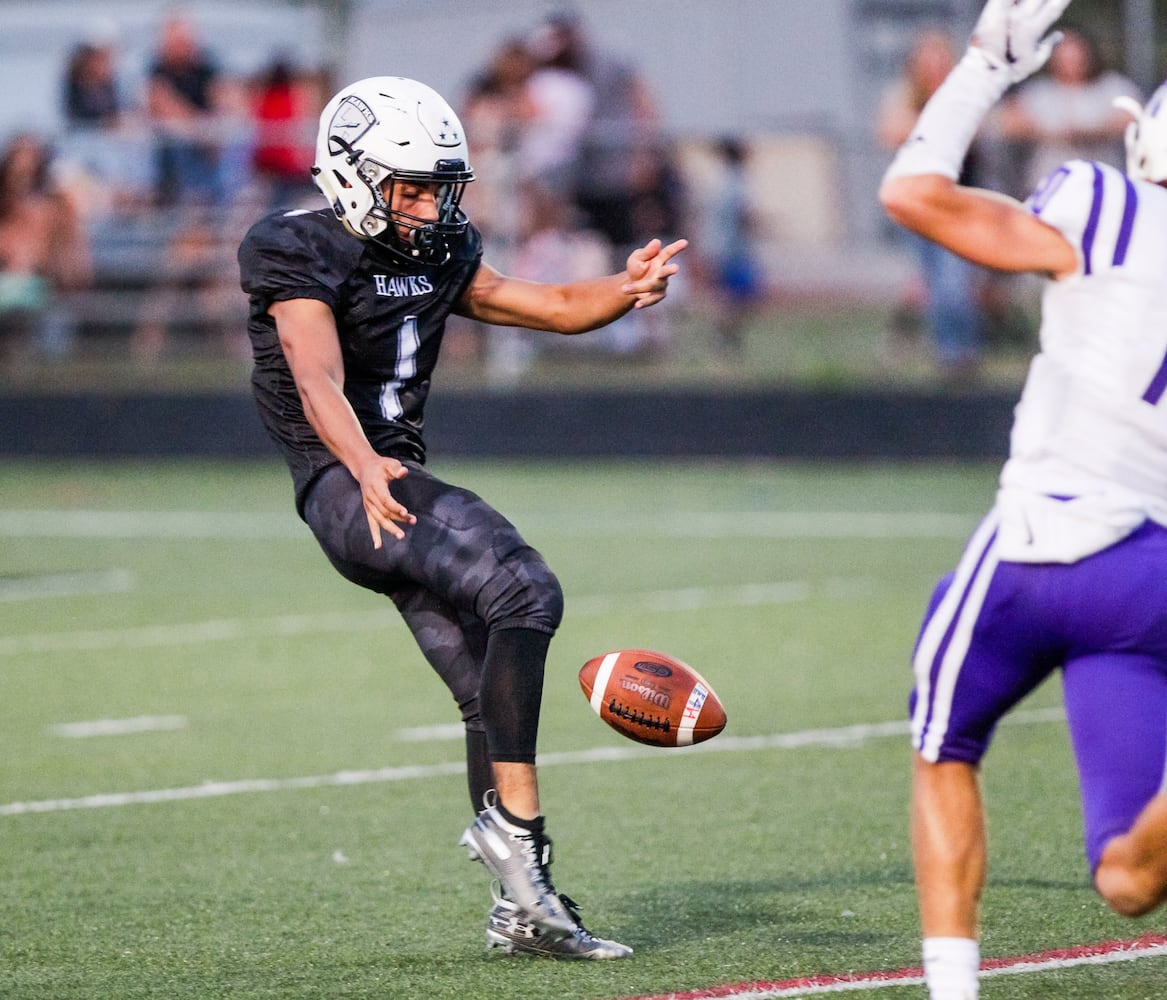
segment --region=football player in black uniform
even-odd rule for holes
[[[550,847],[539,804],[535,757],[545,658],[564,606],[556,577],[510,522],[475,494],[437,479],[424,468],[423,412],[447,317],[452,313],[485,322],[576,335],[663,300],[684,240],[664,246],[656,239],[630,254],[625,273],[563,284],[542,284],[506,277],[482,261],[482,239],[458,206],[466,184],[474,179],[460,122],[446,101],[425,85],[399,77],[376,77],[353,84],[334,96],[322,113],[313,175],[329,207],[276,213],[256,222],[239,247],[242,286],[250,298],[249,332],[254,354],[253,389],[265,427],[282,451],[292,473],[297,508],[336,569],[350,581],[391,598],[459,706],[465,724],[469,788],[477,816],[460,841],[501,883],[486,925],[488,943],[512,951],[591,959],[625,958],[632,949],[591,935],[581,924],[575,904],[556,891],[549,877]]]

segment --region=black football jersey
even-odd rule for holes
[[[238,254],[242,288],[250,297],[248,328],[254,359],[252,387],[264,425],[283,453],[295,481],[297,505],[301,510],[305,491],[321,470],[337,461],[309,424],[268,308],[274,302],[299,298],[317,299],[330,306],[335,316],[344,362],[346,395],[375,451],[384,455],[424,462],[424,408],[448,315],[473,278],[482,258],[482,237],[472,225],[452,249],[452,257],[442,265],[406,265],[372,242],[354,237],[329,210],[273,213],[257,222],[243,239]]]

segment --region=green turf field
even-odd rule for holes
[[[545,690],[541,780],[559,887],[582,902],[588,925],[637,949],[627,963],[567,964],[484,955],[487,876],[456,843],[470,816],[454,707],[386,603],[336,577],[291,509],[287,473],[273,464],[16,464],[0,464],[0,991],[4,1000],[275,998],[598,1000],[917,965],[918,939],[905,826],[909,753],[902,733],[910,648],[923,603],[990,499],[996,471],[987,467],[836,467],[700,463],[436,464],[434,470],[472,486],[510,515],[557,570],[567,595],[567,618],[553,646]],[[986,766],[992,868],[985,909],[984,956],[1004,957],[1164,932],[1163,914],[1131,923],[1108,914],[1087,885],[1072,764],[1055,685],[1046,685],[1002,731]],[[714,742],[690,751],[649,750],[611,733],[589,709],[575,676],[588,657],[628,645],[663,648],[697,666],[726,702],[730,725]],[[1167,957],[986,979],[982,998],[1147,998],[1167,996]],[[102,734],[99,724],[138,720],[144,731]],[[879,998],[923,997],[922,987],[881,988]]]

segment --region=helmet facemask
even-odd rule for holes
[[[466,231],[467,221],[459,206],[468,182],[464,177],[468,172],[462,160],[444,160],[437,163],[432,173],[394,170],[371,159],[366,159],[357,166],[357,174],[370,188],[374,204],[361,223],[364,235],[414,263],[441,264],[450,257],[451,242]],[[438,211],[436,220],[412,215],[402,210],[392,208],[397,183],[434,186],[434,198]]]

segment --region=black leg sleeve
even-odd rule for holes
[[[465,735],[468,789],[475,814],[485,808],[485,797],[488,791],[494,787],[494,780],[490,756],[485,732],[476,730],[467,730]]]
[[[535,760],[545,661],[551,637],[547,632],[524,628],[508,628],[494,631],[489,636],[479,698],[479,710],[485,729],[491,760],[533,764]]]

